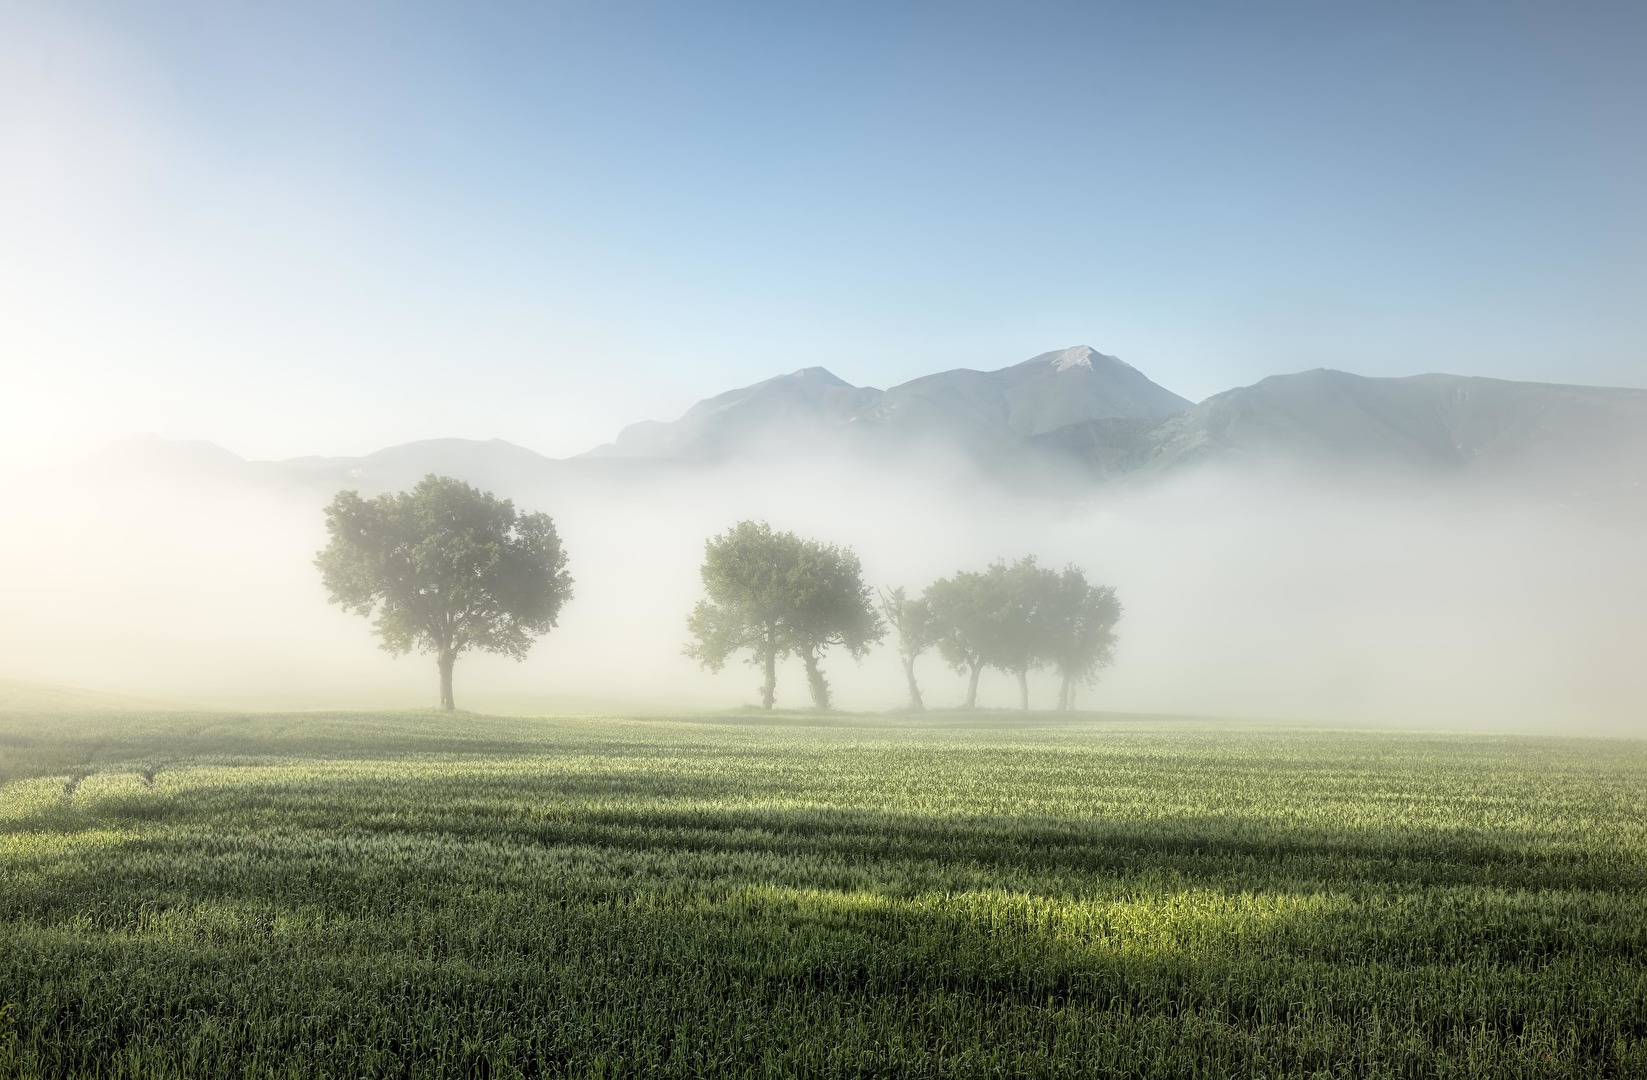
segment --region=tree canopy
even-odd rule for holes
[[[355,491],[340,491],[325,511],[330,541],[315,560],[332,603],[371,619],[384,649],[396,655],[416,650],[435,654],[440,676],[440,707],[455,709],[451,677],[456,658],[470,648],[523,659],[536,639],[555,627],[562,607],[572,594],[572,579],[565,568],[567,559],[551,517],[543,513],[519,513],[510,500],[502,500],[456,479],[428,475],[409,492],[385,493],[368,500]]]
[[[830,690],[820,663],[828,648],[840,646],[857,659],[884,636],[886,630],[873,608],[857,556],[848,549],[800,538],[791,532],[776,532],[765,522],[743,521],[705,543],[705,558],[700,573],[706,594],[687,620],[691,639],[684,652],[711,670],[720,670],[735,653],[748,650],[751,664],[763,669],[762,708],[774,707],[777,661],[792,654],[803,660],[814,705],[824,710],[831,706]]]

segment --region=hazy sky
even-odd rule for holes
[[[671,418],[701,396],[810,364],[880,387],[948,366],[994,367],[1079,342],[1119,356],[1192,399],[1269,374],[1323,365],[1391,376],[1433,370],[1557,381],[1647,384],[1647,4],[796,4],[0,3],[0,469],[78,456],[126,434],[212,439],[250,457],[361,452],[423,436],[503,437],[555,456],[585,450],[634,419]]]

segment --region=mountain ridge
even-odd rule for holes
[[[584,456],[714,458],[776,441],[786,443],[815,439],[838,428],[874,429],[876,438],[942,437],[994,447],[1085,420],[1112,418],[1166,418],[1193,403],[1157,385],[1132,366],[1084,345],[1038,354],[1019,363],[992,370],[957,368],[925,375],[887,389],[854,386],[822,367],[805,368],[702,400],[673,422],[647,421],[624,428],[615,442],[596,448]]]
[[[1446,471],[1529,462],[1566,450],[1593,458],[1611,455],[1647,455],[1647,390],[1578,386],[1431,373],[1400,377],[1369,377],[1322,367],[1265,379],[1216,394],[1166,422],[1153,433],[1157,449],[1150,466],[1157,469],[1199,456],[1245,459],[1273,457],[1282,452],[1318,462]]]

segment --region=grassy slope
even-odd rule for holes
[[[1024,724],[1016,718],[599,720],[358,715],[0,717],[0,1001],[14,1005],[0,1047],[6,1069],[53,1075],[557,1075],[562,1073],[1255,1076],[1641,1076],[1647,1063],[1647,744],[1619,741],[1294,731],[1109,720]]]

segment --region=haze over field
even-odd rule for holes
[[[504,443],[439,442],[396,448],[365,459],[249,463],[218,447],[147,440],[118,445],[82,465],[12,480],[0,533],[7,565],[30,569],[8,579],[0,647],[12,677],[173,699],[281,706],[429,702],[433,667],[426,657],[391,658],[377,650],[365,622],[328,607],[311,557],[326,542],[320,508],[338,488],[406,489],[428,471],[457,476],[555,516],[577,585],[558,627],[521,664],[473,653],[458,664],[459,703],[477,708],[721,707],[755,700],[756,672],[741,665],[708,675],[681,654],[705,539],[746,517],[854,548],[872,584],[920,589],[936,577],[1029,553],[1055,568],[1071,561],[1117,589],[1125,607],[1118,664],[1079,699],[1085,708],[1316,721],[1637,731],[1647,691],[1639,650],[1647,590],[1640,463],[1642,392],[1471,383],[1459,401],[1487,401],[1470,424],[1454,423],[1444,458],[1423,455],[1430,405],[1423,395],[1404,412],[1360,408],[1361,428],[1345,427],[1341,378],[1318,372],[1227,394],[1242,422],[1204,431],[1188,459],[1172,443],[1220,400],[1191,408],[1125,365],[1129,397],[1087,377],[1062,350],[1026,361],[1057,421],[1035,422],[1022,394],[1001,407],[1005,434],[989,430],[981,396],[928,395],[914,437],[863,444],[859,416],[913,393],[843,390],[825,373],[802,372],[704,402],[677,424],[650,425],[651,451],[550,460]],[[878,710],[902,702],[901,674],[890,642],[859,665],[838,654],[825,663],[842,708]],[[1109,433],[1127,444],[1157,442],[1143,465],[1102,480],[1088,466],[1114,460],[1088,418],[1142,396],[1148,423]],[[964,681],[931,653],[919,665],[930,705],[959,702]],[[798,662],[780,672],[779,707],[806,705]],[[983,705],[1014,705],[1009,677],[992,672],[983,683]],[[1093,444],[1080,455],[1035,440],[1075,428]],[[1055,684],[1045,673],[1032,680],[1032,704],[1050,707]],[[1371,382],[1366,393],[1398,402],[1409,386]],[[950,381],[976,387],[984,377],[951,372]],[[1284,413],[1252,405],[1279,397]]]

